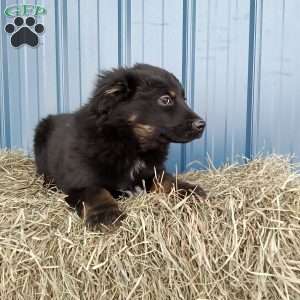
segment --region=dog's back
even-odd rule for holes
[[[53,131],[54,125],[53,120],[53,116],[50,115],[46,118],[41,120],[37,127],[36,128],[34,138],[34,150],[35,158],[37,169],[37,173],[40,174],[46,173],[47,169],[47,144],[52,131]]]
[[[63,160],[64,147],[65,149],[70,140],[73,136],[74,125],[73,118],[73,114],[62,114],[54,116],[51,115],[44,119],[40,121],[35,131],[34,142],[34,151],[37,169],[37,174],[44,175],[46,179],[50,177],[53,182],[54,177],[53,170],[59,171],[56,166]]]

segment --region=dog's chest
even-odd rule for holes
[[[121,191],[131,191],[134,189],[135,185],[139,179],[144,179],[142,178],[147,167],[147,166],[146,162],[140,159],[136,159],[129,164],[125,165],[124,166],[123,172],[118,174],[119,176],[112,178],[114,183],[114,188]]]
[[[135,180],[135,179],[146,166],[145,162],[142,160],[138,159],[134,161],[133,164],[130,169],[129,174],[131,180]]]

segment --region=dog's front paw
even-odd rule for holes
[[[207,194],[206,193],[200,186],[196,185],[192,185],[192,188],[188,189],[190,190],[192,194],[196,195],[204,199],[208,198],[207,197]]]
[[[194,195],[199,197],[203,199],[206,199],[207,197],[207,195],[205,191],[198,185],[191,184],[186,182],[181,182],[179,187],[180,191],[184,193],[186,195]]]
[[[109,225],[114,224],[118,224],[123,218],[124,220],[125,214],[117,207],[111,207],[104,210],[102,209],[97,210],[97,208],[96,208],[85,216],[86,225],[93,226],[100,224]]]

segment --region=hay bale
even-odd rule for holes
[[[199,182],[205,189],[210,191],[208,199],[202,202],[191,197],[181,200],[173,194],[167,196],[160,194],[144,194],[120,202],[128,216],[119,229],[92,231],[85,228],[84,223],[65,205],[63,193],[43,188],[41,179],[36,178],[33,163],[21,154],[1,151],[0,156],[0,299],[283,299],[300,299],[300,185],[298,177],[288,159],[276,156],[256,159],[243,166],[232,166],[200,172],[188,173],[185,177],[194,182]]]

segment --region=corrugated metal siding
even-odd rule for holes
[[[11,19],[3,14],[5,7],[22,1],[1,1],[1,21],[0,56],[2,64],[0,68],[0,147],[22,148],[31,153],[33,130],[39,119],[48,114],[74,110],[87,100],[92,90],[96,75],[99,71],[120,65],[131,65],[137,62],[145,62],[163,67],[174,73],[185,85],[190,105],[208,121],[208,127],[202,140],[186,145],[173,145],[168,165],[174,171],[176,164],[181,171],[192,161],[200,161],[205,165],[207,154],[216,165],[235,160],[240,156],[251,156],[259,152],[300,153],[299,115],[300,111],[300,43],[298,38],[300,34],[300,1],[296,0],[161,0],[63,0],[26,1],[27,5],[37,3],[46,7],[48,15],[38,18],[46,27],[39,48],[22,47],[18,49],[11,47],[8,35],[2,30]]]
[[[300,153],[300,83],[300,1],[293,1],[289,0],[283,1],[265,0],[259,3],[257,19],[257,44],[255,53],[256,59],[255,86],[253,126],[253,148],[254,152],[277,152],[286,154],[291,153],[296,153],[299,161]]]

